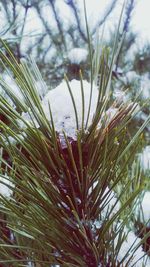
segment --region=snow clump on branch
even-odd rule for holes
[[[148,191],[146,191],[142,196],[142,198],[140,198],[139,205],[137,205],[136,212],[136,218],[142,223],[143,223],[149,227],[150,227],[150,192]]]
[[[129,231],[126,227],[124,230],[124,233],[126,237],[121,246],[118,252],[118,254],[117,259],[121,262],[125,255],[127,255],[127,256],[126,260],[125,260],[127,264],[129,264],[128,261],[130,261],[130,265],[127,266],[134,266],[139,267],[143,266],[143,259],[147,258],[146,257],[141,245],[139,246],[141,239],[137,237],[134,233],[135,232]],[[117,247],[119,235],[115,238],[114,243],[116,246]],[[150,267],[149,263],[144,266]],[[136,245],[138,247],[136,251],[135,253],[135,249]]]
[[[42,100],[42,107],[44,112],[47,119],[51,122],[50,108],[51,110],[52,116],[56,132],[57,131],[60,135],[65,130],[66,135],[76,140],[77,132],[77,119],[78,121],[78,130],[82,130],[82,125],[86,131],[92,123],[96,110],[99,92],[97,86],[93,84],[92,89],[92,96],[91,100],[90,113],[89,111],[89,107],[91,91],[91,84],[85,80],[83,80],[81,85],[81,81],[75,79],[69,82],[71,94],[70,94],[67,83],[64,79],[55,89],[51,90],[46,94]],[[103,112],[102,117],[98,123],[98,127],[101,127],[102,120],[106,126],[118,115],[119,109],[112,105],[106,112]],[[34,126],[39,127],[38,123],[35,118],[32,118],[30,110],[28,111],[30,112],[22,113],[22,116],[25,121],[31,125],[34,120]],[[21,128],[26,127],[23,122],[19,122]],[[75,114],[74,103],[73,105],[72,97],[73,97],[75,104],[77,114]],[[87,124],[88,111],[89,113],[88,123]],[[83,87],[83,97],[82,93],[81,86]],[[84,119],[83,116],[83,105],[84,107]]]
[[[67,135],[73,138],[75,138],[76,128],[76,120],[75,113],[71,97],[68,88],[66,81],[64,81],[54,89],[49,91],[44,98],[42,102],[42,105],[45,113],[48,118],[50,121],[49,103],[51,108],[54,123],[55,127],[55,130],[60,133],[63,129],[67,134]],[[76,80],[71,80],[70,85],[71,91],[73,95],[77,111],[78,120],[79,124],[79,128],[81,127],[82,123],[82,99],[81,86],[81,82]],[[85,125],[88,113],[89,104],[91,88],[91,84],[86,81],[83,81],[84,95],[84,125]],[[95,112],[98,95],[98,91],[96,86],[93,86],[92,99],[91,104],[91,108],[89,118],[88,126],[91,124],[93,116]]]
[[[68,53],[68,57],[69,61],[73,64],[77,64],[77,65],[81,63],[86,61],[88,55],[88,51],[85,49],[79,48],[75,48],[69,51],[71,52]]]
[[[1,175],[0,176],[0,195],[1,195],[8,198],[12,195],[12,185],[13,187],[11,180],[10,182],[9,177]]]

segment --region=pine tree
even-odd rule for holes
[[[148,261],[144,253],[148,248],[144,241],[149,239],[149,231],[145,234],[145,228],[139,223],[135,217],[140,195],[145,187],[145,180],[135,153],[142,142],[142,132],[148,125],[150,118],[149,116],[135,134],[130,130],[138,109],[137,98],[134,102],[121,96],[112,97],[112,90],[118,80],[114,79],[114,68],[121,42],[119,32],[117,30],[114,48],[111,52],[109,48],[101,46],[103,40],[97,41],[97,48],[95,52],[90,41],[91,37],[87,25],[87,37],[89,49],[89,61],[87,65],[75,63],[71,70],[70,81],[65,75],[64,80],[56,89],[49,92],[34,61],[19,60],[15,58],[5,42],[1,41],[3,49],[0,53],[1,59],[11,78],[12,86],[0,76],[0,83],[5,93],[0,96],[0,138],[1,150],[0,181],[1,185],[0,190],[0,263],[2,267],[9,266],[32,266],[36,267],[55,266],[85,266],[94,267],[148,266]],[[13,90],[14,84],[18,90],[18,96]],[[72,80],[73,75],[79,80]],[[43,98],[42,93],[48,92]],[[88,77],[88,82],[84,80]]]

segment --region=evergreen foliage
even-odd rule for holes
[[[141,246],[149,236],[149,232],[144,235],[136,231],[134,214],[137,204],[139,195],[145,186],[139,163],[136,157],[137,146],[142,142],[142,133],[150,120],[149,115],[133,137],[129,127],[137,113],[137,104],[138,98],[133,102],[112,100],[112,75],[122,42],[118,42],[119,38],[119,26],[116,32],[116,36],[113,49],[110,53],[108,48],[104,47],[101,40],[97,44],[97,48],[94,54],[91,43],[91,37],[88,28],[86,15],[86,22],[89,51],[90,81],[91,90],[87,115],[85,119],[85,101],[83,76],[82,71],[78,72],[80,78],[82,101],[82,124],[79,124],[77,107],[68,78],[64,77],[68,88],[76,119],[76,138],[72,138],[64,131],[60,132],[56,131],[51,108],[49,103],[49,120],[43,109],[41,98],[35,84],[40,80],[44,86],[40,73],[34,61],[17,60],[4,41],[0,40],[3,48],[0,52],[0,56],[3,65],[20,91],[21,99],[17,96],[1,76],[0,83],[7,97],[0,95],[0,142],[1,148],[0,169],[1,185],[6,187],[11,192],[9,197],[0,192],[0,263],[2,267],[17,267],[22,266],[45,267],[55,266],[88,267],[119,267],[146,266],[146,258]],[[95,110],[92,123],[88,126],[94,84],[98,90],[98,97],[95,101]],[[107,110],[117,108],[116,115],[108,117]],[[26,120],[23,114],[28,114],[30,120]],[[136,237],[129,242],[129,236]],[[124,244],[128,245],[128,249],[124,250]]]

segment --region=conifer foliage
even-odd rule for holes
[[[129,101],[125,103],[111,100],[111,78],[114,61],[118,52],[117,37],[112,54],[107,48],[98,46],[94,56],[90,48],[90,37],[88,32],[89,43],[91,80],[88,84],[89,89],[86,88],[81,72],[79,71],[80,80],[76,84],[79,88],[72,88],[73,83],[64,76],[66,89],[62,88],[65,92],[67,88],[71,103],[73,112],[66,114],[65,119],[62,123],[62,128],[57,128],[57,118],[51,98],[56,89],[51,91],[47,100],[47,107],[45,111],[45,99],[42,100],[37,88],[36,82],[40,80],[43,87],[45,85],[34,61],[18,63],[9,48],[2,42],[4,48],[9,56],[5,56],[4,50],[0,52],[1,59],[20,92],[21,98],[16,95],[8,84],[0,76],[0,83],[4,90],[7,97],[0,96],[0,134],[1,153],[0,184],[6,189],[6,194],[0,191],[0,210],[1,214],[0,225],[0,266],[32,266],[36,267],[57,266],[85,267],[118,266],[145,266],[146,259],[140,243],[145,242],[135,236],[135,230],[132,223],[133,211],[137,197],[143,186],[140,174],[139,165],[135,163],[134,155],[136,147],[143,129],[147,125],[149,117],[136,134],[131,139],[128,133],[128,125],[136,113],[137,104]],[[75,89],[80,89],[80,106],[77,102]],[[72,128],[74,132],[71,136],[67,129],[71,127],[70,123],[74,124]],[[62,113],[68,103],[64,102],[62,106]],[[89,90],[88,98],[85,90]],[[66,121],[70,119],[69,127]]]

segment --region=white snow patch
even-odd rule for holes
[[[41,103],[44,112],[47,119],[51,124],[50,108],[52,115],[55,129],[61,136],[63,133],[65,130],[66,135],[75,139],[77,134],[77,123],[75,111],[72,99],[66,81],[62,81],[55,89],[49,91],[44,97]],[[91,125],[96,109],[98,97],[98,90],[97,86],[93,84],[91,104],[89,116],[87,126],[86,123],[88,114],[90,98],[91,90],[91,84],[84,80],[82,81],[83,85],[84,99],[84,119],[83,116],[83,102],[81,86],[81,81],[76,80],[72,80],[69,84],[69,86],[73,96],[76,108],[78,121],[78,130],[81,130],[82,126],[82,121],[84,129],[86,124],[86,130]],[[108,109],[108,110],[103,112],[102,117],[98,124],[99,129],[102,125],[102,121],[106,127],[110,122],[119,112],[119,109],[113,106]],[[34,122],[34,127],[39,127],[38,123],[29,109],[29,111],[25,113],[22,113],[22,118],[32,126]],[[25,123],[19,119],[18,122],[21,128],[26,127]]]
[[[9,188],[13,186],[11,181],[10,181],[8,176],[5,176],[5,177],[2,175],[0,175],[0,194],[4,196],[5,197],[9,198],[12,194],[12,190],[13,189]],[[3,184],[4,183],[6,184]]]
[[[24,97],[19,87],[11,75],[9,75],[6,73],[3,74],[3,79],[4,81],[12,92],[21,100],[24,101]],[[33,84],[36,90],[41,98],[42,100],[44,96],[45,96],[48,91],[48,89],[46,83],[42,80],[38,80],[40,81],[35,81],[34,84]],[[4,95],[5,97],[5,93],[2,87],[0,85],[0,94]],[[13,104],[10,98],[8,96],[7,98],[11,105],[13,105]]]
[[[72,64],[80,64],[81,62],[85,62],[87,58],[88,54],[88,51],[85,49],[79,48],[75,48],[71,50],[68,54],[68,58]]]
[[[124,71],[123,73],[123,69],[118,66],[117,67],[117,71],[116,68],[116,64],[114,64],[113,69],[113,71],[120,75],[123,75]]]
[[[95,226],[96,229],[100,229],[102,226],[102,221],[101,221],[97,219],[97,220],[94,221],[92,227],[93,225],[93,229]]]
[[[73,105],[69,91],[67,85],[65,81],[63,81],[60,85],[53,90],[51,90],[47,93],[42,102],[42,105],[45,113],[49,121],[50,121],[49,102],[51,109],[56,132],[57,130],[60,134],[61,133],[63,129],[69,137],[75,138],[76,134],[76,120],[75,113]],[[70,87],[75,101],[78,117],[79,127],[80,129],[82,125],[82,104],[81,85],[80,81],[74,80],[73,79],[70,83]],[[84,124],[85,124],[87,117],[89,105],[90,96],[91,88],[91,84],[86,81],[83,81],[85,109],[84,112],[85,113],[84,120]],[[88,126],[91,124],[93,116],[95,112],[98,95],[98,90],[96,86],[93,86],[93,91],[92,95],[91,108],[89,118]]]
[[[134,71],[129,71],[128,73],[127,71],[126,78],[128,83],[132,83],[134,80],[134,82],[139,79],[139,75]]]
[[[143,262],[141,259],[141,266],[148,267],[150,267],[150,257],[146,255],[145,256],[143,259]],[[140,261],[139,260],[139,262],[140,262]],[[142,264],[143,264],[143,265],[142,266]]]
[[[37,81],[37,83],[36,81],[34,85],[40,97],[43,99],[43,98],[46,94],[48,91],[48,89],[46,83],[43,81]]]
[[[8,136],[8,138],[5,138],[5,141],[6,145],[9,145],[9,143],[13,145],[16,145],[18,140],[12,136]],[[20,140],[24,140],[25,137],[26,139],[26,135],[24,132],[21,134],[16,134],[16,137]]]
[[[106,112],[106,119],[107,117],[106,123],[109,124],[109,123],[113,118],[114,120],[114,118],[117,114],[119,112],[118,108],[112,107],[110,107]]]
[[[12,77],[9,75],[5,73],[4,72],[3,78],[5,82],[16,96],[20,99],[22,100],[24,99],[22,94],[19,88]]]
[[[139,259],[145,255],[145,254],[142,248],[142,246],[139,246],[134,252],[134,248],[140,243],[141,239],[137,237],[134,233],[135,232],[130,231],[128,234],[128,231],[125,227],[124,231],[127,236],[123,243],[122,244],[118,254],[118,261],[121,261],[127,253],[129,253],[128,254],[124,263],[128,261],[130,258],[132,256],[132,260],[130,261],[130,265],[127,266],[132,266],[136,263],[135,267],[141,267],[143,262],[143,258],[141,259]],[[115,242],[115,246],[117,246],[119,236],[117,236],[114,241]],[[148,267],[148,265],[146,266]],[[133,254],[133,257],[132,255]]]
[[[144,170],[146,170],[150,169],[150,145],[149,145],[145,147],[143,151],[140,155],[140,159],[141,165],[142,166]]]
[[[111,216],[112,216],[116,213],[117,213],[120,208],[121,208],[120,203],[120,201],[117,201],[117,197],[116,193],[112,190],[109,189],[109,187],[106,187],[106,188],[102,196],[102,197],[107,194],[106,198],[104,199],[104,203],[102,203],[102,205],[104,204],[104,209],[102,210],[102,214],[101,214],[104,219],[105,219],[105,218],[112,208]],[[91,194],[93,189],[97,186],[98,182],[94,182],[93,186],[89,189],[89,195]],[[101,224],[103,223],[101,222],[100,222]]]
[[[119,89],[116,89],[113,93],[113,97],[114,97],[117,104],[121,105],[122,103],[126,103],[129,99],[128,95],[123,91],[122,90],[118,88]]]
[[[102,215],[104,219],[105,219],[105,218],[110,212],[111,211],[111,216],[112,216],[118,212],[121,207],[120,205],[120,201],[117,200],[117,196],[115,192],[111,190],[107,187],[104,193],[104,195],[108,193],[108,197],[107,195],[105,202],[106,200],[107,205],[104,208],[102,212]],[[112,209],[112,211],[110,210]]]
[[[148,220],[150,225],[150,192],[147,191],[145,194],[141,204],[143,212],[145,222],[148,222]]]
[[[149,191],[145,192],[145,193],[141,201],[137,207],[136,212],[137,218],[139,218],[140,222],[145,223],[149,226],[150,226],[150,191]]]
[[[142,95],[144,99],[150,98],[150,79],[149,74],[146,74],[142,76],[141,83]]]
[[[124,76],[120,78],[125,84],[137,84],[138,89],[141,89],[141,93],[140,91],[138,92],[142,94],[140,95],[145,99],[150,98],[150,78],[149,73],[147,73],[142,76],[138,75],[135,71],[131,71],[127,72]],[[120,86],[120,83],[119,84]]]
[[[30,108],[28,111],[30,112],[22,112],[22,119],[17,119],[17,122],[19,126],[21,129],[25,129],[27,126],[24,122],[24,121],[31,126],[33,122],[34,121],[36,126],[39,127],[39,126],[35,120],[34,120],[34,118],[32,122],[30,115],[28,114],[31,113]]]

